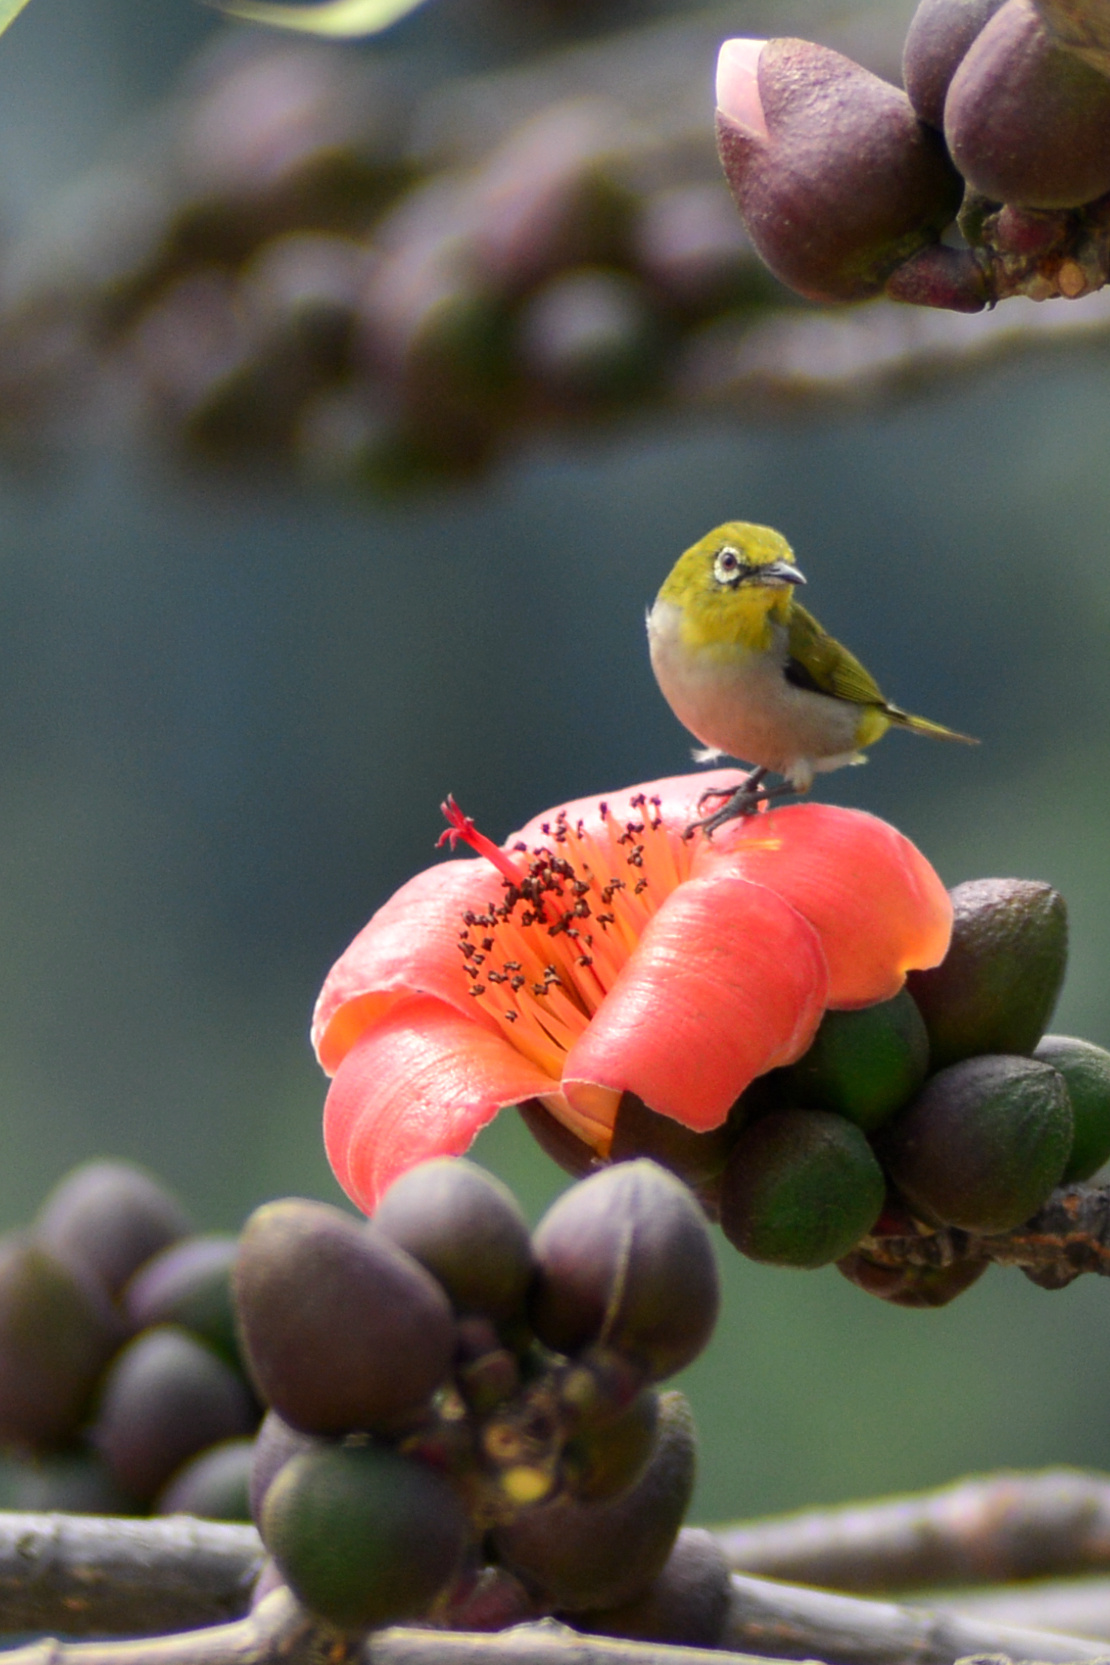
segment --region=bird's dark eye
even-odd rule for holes
[[[738,551],[731,547],[726,546],[717,552],[714,563],[714,578],[721,583],[727,583],[735,580],[742,570],[742,562]]]

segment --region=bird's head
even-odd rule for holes
[[[751,643],[766,631],[769,617],[787,620],[795,587],[806,582],[796,564],[793,551],[781,534],[771,528],[740,521],[730,521],[709,532],[681,555],[660,590],[658,600],[680,608],[687,629],[710,641]]]

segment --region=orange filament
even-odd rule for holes
[[[632,798],[633,819],[618,823],[605,803],[599,805],[604,833],[587,833],[581,821],[571,827],[563,810],[542,828],[548,842],[530,850],[521,842],[510,857],[483,837],[450,799],[444,809],[452,824],[444,838],[459,838],[494,862],[504,879],[504,894],[483,913],[468,911],[458,938],[470,994],[520,1052],[558,1083],[565,1056],[587,1026],[638,943],[646,924],[668,895],[691,873],[691,847],[661,822],[660,799]]]

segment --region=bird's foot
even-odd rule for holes
[[[766,767],[758,767],[750,772],[738,787],[718,787],[708,788],[700,794],[697,805],[699,813],[703,810],[706,804],[715,799],[732,800],[743,794],[756,796],[768,772]],[[735,810],[734,814],[745,813]]]
[[[709,789],[701,795],[698,804],[699,811],[708,799],[725,796],[726,801],[710,814],[696,819],[685,828],[684,838],[689,839],[698,829],[711,839],[714,832],[731,820],[755,815],[764,804],[797,791],[791,782],[786,782],[771,788],[762,787],[761,783],[767,770],[755,771],[738,787],[727,794],[720,789]]]

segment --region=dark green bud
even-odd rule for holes
[[[1055,1068],[1064,1078],[1073,1112],[1074,1132],[1071,1152],[1060,1182],[1067,1184],[1090,1179],[1110,1156],[1110,1052],[1089,1042],[1067,1036],[1045,1035],[1037,1046],[1033,1057]]]
[[[532,1323],[539,1338],[559,1352],[573,1354],[598,1341],[640,1364],[651,1379],[660,1379],[684,1367],[702,1350],[712,1332],[719,1304],[718,1276],[708,1230],[697,1206],[681,1182],[655,1164],[644,1159],[607,1168],[564,1193],[548,1211],[535,1232],[534,1245],[540,1272],[532,1303]]]
[[[361,1224],[329,1204],[288,1198],[257,1209],[243,1231],[235,1274],[235,1294],[244,1352],[261,1397],[295,1428],[323,1434],[380,1428],[424,1403],[449,1374],[455,1335],[450,1306],[442,1288],[424,1268],[370,1224]]]
[[[633,1599],[650,1585],[664,1567],[692,1496],[697,1441],[689,1408],[682,1394],[670,1392],[660,1396],[658,1424],[652,1454],[638,1481],[610,1499],[586,1503],[566,1496],[521,1512],[517,1519],[493,1534],[498,1559],[555,1610],[574,1612],[617,1605]]]
[[[460,1568],[470,1529],[461,1502],[449,1483],[438,1474],[382,1445],[359,1446],[319,1445],[287,1462],[269,1488],[263,1508],[261,1534],[285,1581],[311,1613],[345,1629],[356,1630],[422,1617],[452,1582]]]
[[[951,891],[954,919],[951,943],[944,961],[932,970],[910,972],[906,985],[922,1013],[929,1036],[931,1066],[934,1070],[981,1053],[1032,1054],[1054,1010],[1067,964],[1067,910],[1062,896],[1047,883],[1014,879],[979,879],[960,884]]]
[[[973,41],[952,79],[945,102],[944,131],[954,162],[972,187],[994,202],[1044,209],[1079,207],[1110,191],[1110,80],[1074,53],[1055,44],[1033,0],[1007,0]]]
[[[81,1165],[63,1178],[43,1203],[34,1226],[35,1235],[54,1255],[97,1280],[113,1298],[143,1262],[191,1231],[191,1223],[178,1201],[144,1170],[125,1162],[97,1161]]]
[[[659,1415],[659,1396],[653,1389],[641,1391],[622,1413],[599,1424],[588,1425],[568,1441],[563,1451],[562,1468],[569,1490],[578,1500],[589,1501],[612,1496],[630,1486],[643,1471],[653,1451]]]
[[[30,1447],[58,1444],[70,1438],[82,1423],[100,1373],[123,1338],[123,1327],[100,1286],[87,1282],[28,1235],[16,1232],[0,1241],[0,1444]]]
[[[904,86],[918,116],[934,128],[943,129],[945,100],[949,85],[961,61],[982,29],[1002,4],[1004,0],[921,0],[911,21],[905,40],[902,64]]]
[[[721,1192],[721,1226],[728,1240],[749,1258],[773,1264],[812,1268],[840,1259],[870,1229],[882,1209],[886,1189],[881,1169],[862,1131],[843,1117],[827,1111],[797,1109],[772,1112],[742,1130],[731,1155]]]
[[[783,1074],[783,1090],[792,1103],[834,1111],[871,1133],[911,1098],[925,1080],[929,1058],[929,1042],[924,1023],[911,996],[904,989],[893,999],[853,1011],[827,1011],[806,1054]]]
[[[972,1232],[993,1233],[1008,1231],[1030,1218],[1060,1180],[1072,1149],[1073,1117],[1064,1078],[1047,1064],[1019,1057],[984,1055],[948,1067],[931,1078],[913,1104],[882,1131],[875,1141],[885,1168],[915,1213],[926,1222],[953,1225]]]
[[[374,1227],[433,1274],[458,1312],[484,1314],[496,1321],[509,1321],[522,1315],[534,1268],[530,1236],[523,1212],[506,1186],[474,1164],[461,1159],[444,1158],[427,1162],[407,1172],[390,1187],[374,1214]]]
[[[878,294],[891,273],[915,251],[936,239],[958,210],[963,188],[937,134],[918,120],[906,94],[837,52],[801,39],[725,42],[719,59],[717,131],[720,160],[756,249],[777,277],[801,294],[818,301],[851,301]]]
[[[719,1646],[731,1602],[730,1569],[719,1543],[709,1531],[683,1527],[661,1573],[642,1594],[622,1606],[576,1615],[576,1628],[610,1636],[712,1650]]]
[[[158,1253],[144,1264],[124,1288],[122,1302],[129,1325],[134,1331],[165,1323],[177,1324],[199,1336],[237,1368],[240,1364],[230,1277],[239,1247],[235,1235],[214,1235],[188,1238]]]
[[[894,1305],[911,1308],[930,1309],[945,1306],[977,1281],[989,1267],[990,1260],[965,1258],[945,1267],[885,1266],[871,1258],[864,1250],[856,1249],[837,1263],[837,1271],[862,1290]]]
[[[92,1437],[122,1487],[135,1498],[149,1501],[183,1463],[200,1451],[223,1440],[253,1434],[258,1414],[243,1379],[209,1348],[183,1330],[166,1326],[142,1332],[119,1353],[106,1376]]]
[[[249,1487],[254,1440],[240,1438],[222,1442],[203,1451],[182,1466],[172,1477],[154,1502],[153,1513],[161,1515],[185,1514],[207,1519],[235,1521],[250,1520]]]

